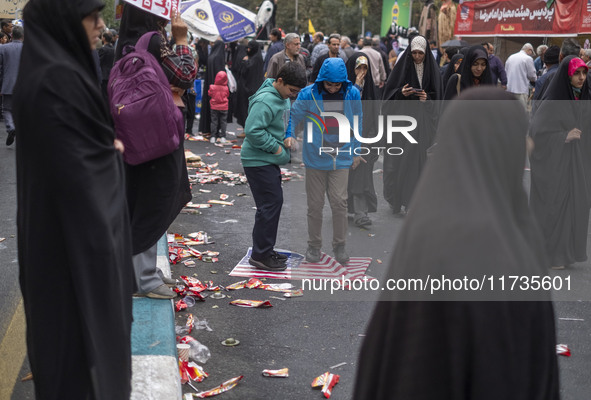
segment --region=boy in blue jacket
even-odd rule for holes
[[[298,96],[291,110],[290,121],[286,136],[286,140],[294,137],[293,129],[303,120],[309,122],[304,126],[303,159],[306,169],[305,183],[307,197],[308,247],[306,253],[306,261],[314,263],[320,261],[322,242],[322,212],[326,195],[331,208],[333,223],[333,249],[336,260],[343,265],[350,260],[345,248],[347,232],[347,192],[349,168],[355,169],[360,162],[366,162],[357,154],[360,143],[351,132],[355,128],[361,134],[362,118],[362,109],[359,90],[348,80],[345,62],[339,58],[329,58],[324,61],[315,83],[303,89]],[[349,128],[343,131],[348,120]],[[321,115],[329,111],[332,115]]]
[[[304,68],[297,63],[287,63],[280,69],[276,79],[266,79],[258,90],[249,100],[248,116],[245,123],[245,138],[241,150],[241,160],[257,208],[253,230],[253,243],[250,264],[259,269],[273,271],[285,270],[287,257],[274,251],[283,198],[280,165],[287,164],[290,159],[289,149],[293,139],[285,137],[290,108],[289,97],[295,97],[307,82]]]

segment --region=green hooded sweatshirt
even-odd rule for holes
[[[268,165],[282,165],[288,163],[290,159],[290,154],[283,142],[289,118],[290,103],[289,99],[283,99],[277,90],[273,87],[274,79],[266,79],[256,93],[249,98],[248,116],[246,120],[244,132],[246,136],[241,149],[241,159],[244,167],[258,167]],[[284,149],[279,155],[274,154],[280,146]]]

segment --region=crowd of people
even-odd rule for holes
[[[387,275],[414,274],[433,269],[443,273],[480,264],[489,273],[501,264],[503,271],[540,275],[587,259],[586,250],[591,181],[591,129],[583,100],[591,99],[588,77],[590,54],[573,39],[564,39],[562,46],[538,47],[538,60],[529,42],[502,64],[491,43],[439,50],[436,43],[412,32],[405,49],[393,34],[385,39],[362,37],[355,46],[348,36],[316,32],[312,37],[270,29],[267,52],[258,41],[245,39],[237,43],[194,41],[178,14],[172,15],[170,34],[166,32],[167,21],[126,3],[119,32],[106,29],[100,14],[102,0],[80,0],[55,7],[52,0],[30,0],[24,11],[25,28],[2,21],[0,56],[3,108],[9,146],[17,141],[18,232],[20,279],[27,320],[27,342],[37,398],[128,399],[130,394],[131,360],[131,298],[133,294],[164,300],[176,297],[169,287],[175,283],[156,267],[156,243],[191,197],[182,142],[171,154],[135,165],[123,161],[124,146],[114,132],[109,76],[126,54],[152,31],[147,50],[158,62],[171,88],[173,101],[184,114],[182,137],[193,132],[195,98],[194,81],[199,76],[203,82],[198,134],[214,143],[226,143],[226,123],[236,120],[244,129],[241,160],[256,206],[250,264],[259,270],[286,270],[286,256],[274,250],[283,201],[280,169],[300,146],[305,170],[308,240],[305,261],[316,264],[323,256],[323,206],[327,198],[332,212],[332,255],[342,265],[350,260],[346,247],[349,212],[358,228],[372,225],[369,213],[377,211],[373,166],[381,154],[361,145],[377,135],[380,115],[405,115],[417,122],[414,128],[381,144],[402,150],[399,154],[383,153],[383,196],[394,214],[407,217]],[[558,389],[553,310],[547,299],[526,303],[496,302],[380,302],[372,318],[362,352],[355,398],[473,398],[558,399]],[[530,155],[532,177],[530,206],[522,182],[527,139],[536,143]],[[493,353],[517,337],[528,342],[505,363]],[[478,100],[501,101],[491,109]],[[322,118],[301,129],[311,115]],[[554,100],[568,100],[557,113]],[[488,349],[476,349],[479,340],[491,344]],[[439,100],[462,100],[448,106]],[[492,380],[500,373],[508,379]]]

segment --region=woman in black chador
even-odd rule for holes
[[[513,96],[499,89],[490,87],[466,90],[458,99],[465,101],[450,104],[442,116],[438,135],[438,149],[429,160],[411,203],[411,211],[401,232],[385,279],[403,279],[437,277],[478,279],[493,276],[497,283],[500,276],[545,276],[547,267],[541,236],[529,209],[522,182],[528,120],[523,107]],[[553,308],[547,292],[524,292],[515,297],[485,285],[482,291],[452,291],[432,297],[419,291],[405,292],[384,292],[372,315],[361,350],[353,399],[388,400],[392,399],[437,400],[475,399],[482,400],[559,400],[559,388]],[[476,100],[495,100],[484,103]]]
[[[439,105],[436,101],[442,99],[443,91],[439,69],[428,48],[427,40],[422,36],[415,36],[411,41],[409,48],[405,51],[389,76],[384,91],[382,112],[384,116],[391,115],[401,115],[415,117],[418,126],[410,133],[417,142],[413,144],[400,134],[393,134],[393,143],[385,143],[386,137],[384,133],[382,145],[392,150],[384,152],[384,162],[383,185],[384,196],[395,214],[400,213],[403,205],[406,213],[415,187],[426,161],[427,150],[433,143],[439,112]],[[403,150],[402,154],[393,148],[397,147]],[[401,126],[409,127],[409,123],[405,122]]]
[[[54,399],[128,400],[131,392],[131,339],[133,277],[129,220],[125,197],[123,160],[115,145],[115,135],[107,106],[102,97],[92,53],[105,26],[99,13],[105,4],[100,0],[84,0],[57,2],[53,0],[30,0],[24,10],[27,39],[24,43],[18,79],[14,92],[15,120],[19,132],[17,151],[18,251],[20,272],[19,276],[27,323],[27,350],[35,387],[35,399]]]
[[[367,214],[377,212],[377,198],[373,181],[373,166],[379,156],[377,151],[371,149],[368,153],[363,153],[363,161],[356,168],[349,171],[348,188],[348,212],[354,214],[354,224],[359,227],[367,227],[373,223]],[[377,118],[379,118],[380,102],[377,98],[374,90],[375,86],[371,74],[371,64],[365,53],[355,52],[347,61],[346,65],[348,78],[361,93],[363,112],[362,128],[361,137],[373,138],[378,134]],[[373,144],[362,144],[370,149]]]
[[[248,111],[249,97],[253,95],[259,88],[264,80],[263,61],[258,42],[252,39],[248,44],[246,51],[242,58],[235,60],[237,85],[237,96],[235,116],[238,124],[244,127],[245,122],[248,115]]]
[[[531,133],[535,146],[530,158],[532,179],[530,203],[544,234],[546,248],[552,268],[560,269],[575,262],[585,261],[588,257],[586,253],[589,212],[591,201],[591,120],[589,116],[589,84],[587,80],[587,66],[579,57],[568,56],[561,63],[545,94],[532,122]]]
[[[488,54],[482,45],[476,45],[469,48],[461,64],[456,73],[451,75],[445,83],[445,100],[450,100],[457,96],[464,90],[472,86],[489,85],[493,85],[491,73],[488,62]],[[450,64],[449,69],[454,67]]]
[[[175,283],[168,278],[163,276],[156,264],[157,256],[157,243],[177,216],[184,205],[191,200],[191,196],[182,140],[179,148],[170,154],[138,165],[126,164],[127,192],[132,229],[133,257],[137,293],[153,298],[168,299],[176,296],[167,286]],[[116,52],[116,59],[120,58],[127,45],[135,45],[141,36],[147,32],[156,31],[161,34],[152,36],[148,50],[159,62],[173,90],[173,97],[177,105],[183,105],[178,92],[192,87],[196,71],[195,63],[187,43],[187,28],[178,15],[173,15],[171,32],[176,43],[176,52],[172,51],[167,42],[164,29],[167,21],[130,4],[125,3],[121,24],[119,43]]]

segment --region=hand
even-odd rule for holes
[[[273,154],[278,155],[282,153],[283,149],[280,145],[278,149],[275,153]]]
[[[351,167],[352,169],[356,169],[361,162],[366,163],[368,162],[361,156],[357,156],[353,158],[353,163]]]
[[[365,77],[367,73],[367,70],[360,68],[355,71],[356,75],[356,82],[359,86],[363,86],[363,84]]]
[[[247,61],[249,59],[248,56],[246,56],[242,58],[244,59],[242,60]]]
[[[177,11],[173,10],[171,17],[171,32],[176,44],[179,45],[188,45],[187,35],[188,31],[188,27],[181,18],[180,13],[177,9]]]
[[[425,91],[423,90],[422,90],[418,92],[415,92],[415,95],[418,96],[419,100],[423,102],[425,102],[427,99],[427,95]]]
[[[415,93],[413,89],[407,84],[406,83],[402,89],[402,92],[403,96],[407,97]]]
[[[574,127],[568,134],[566,138],[565,143],[569,143],[574,140],[580,140],[582,131]]]
[[[114,141],[114,145],[115,149],[119,151],[122,155],[123,154],[125,149],[124,150],[124,145],[122,141],[118,139],[115,139]]]
[[[291,137],[287,137],[284,141],[285,146],[288,148],[293,150],[294,148],[295,142],[295,138]]]

